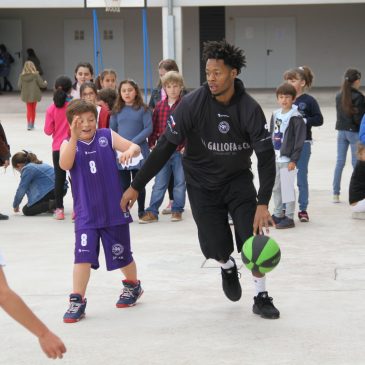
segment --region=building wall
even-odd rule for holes
[[[226,7],[226,34],[227,40],[234,42],[234,22],[236,17],[296,17],[296,55],[297,65],[307,65],[311,67],[315,74],[314,86],[326,87],[340,85],[342,76],[346,68],[351,67],[357,68],[365,73],[365,47],[362,39],[365,32],[365,24],[363,18],[365,11],[365,4],[351,4],[347,5],[283,6],[259,7]]]
[[[326,87],[340,85],[342,75],[347,67],[357,67],[365,74],[365,49],[362,38],[365,33],[365,27],[363,19],[365,12],[365,4],[350,4],[344,5],[269,6],[258,6],[226,7],[226,39],[235,42],[234,25],[235,17],[296,17],[296,59],[297,65],[306,64],[312,68],[316,76],[314,86]],[[0,19],[21,19],[22,23],[23,43],[23,50],[29,47],[34,48],[38,54],[45,72],[45,77],[52,85],[57,75],[64,73],[64,34],[63,27],[65,18],[76,18],[91,17],[91,10],[77,9],[0,9]],[[125,75],[134,78],[142,87],[143,83],[143,60],[141,11],[137,9],[123,9],[120,14],[113,14],[105,13],[103,9],[98,9],[98,17],[122,17],[124,22],[125,46]],[[187,87],[192,88],[199,86],[199,7],[185,7],[183,11],[183,74]],[[150,8],[148,12],[148,21],[150,40],[151,59],[154,85],[159,81],[156,68],[162,56],[162,13],[161,8]]]
[[[44,70],[44,76],[52,86],[57,76],[64,73],[64,19],[92,18],[91,10],[77,9],[36,9],[6,10],[2,9],[0,12],[0,19],[21,19],[22,23],[23,44],[24,58],[25,56],[25,50],[30,47],[35,49]],[[119,16],[123,18],[125,39],[124,41],[125,49],[125,75],[136,80],[138,84],[142,87],[143,83],[143,50],[141,9],[128,9],[124,10],[118,15],[107,13],[102,9],[98,9],[98,19]],[[162,22],[161,9],[158,8],[148,9],[148,23],[150,42],[151,61],[154,78],[152,83],[156,84],[158,79],[157,69],[157,65],[162,56]],[[93,64],[93,59],[89,61]]]

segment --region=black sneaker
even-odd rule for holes
[[[273,214],[272,217],[273,222],[274,220],[275,225],[279,224],[284,218],[286,216],[280,217],[278,217]],[[270,221],[269,226],[273,226],[272,225]]]
[[[280,222],[276,224],[276,229],[284,229],[293,228],[295,227],[295,223],[294,220],[286,216],[280,221]]]
[[[277,319],[280,317],[280,313],[274,305],[273,302],[273,298],[268,296],[268,291],[263,291],[265,292],[261,292],[256,296],[254,298],[253,313],[260,315],[262,318],[271,319]]]
[[[235,266],[229,269],[225,269],[221,268],[222,282],[222,284],[223,290],[227,298],[232,301],[237,301],[241,298],[242,292],[241,286],[239,280],[239,275],[235,261],[231,256],[229,260],[232,260]]]
[[[8,220],[9,218],[9,216],[5,215],[0,213],[0,220]]]

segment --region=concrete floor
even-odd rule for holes
[[[347,198],[347,192],[351,169],[349,158],[343,174],[341,204],[332,204],[331,187],[336,154],[334,97],[336,90],[316,90],[312,92],[319,100],[325,119],[325,126],[313,129],[314,141],[309,171],[310,189],[309,223],[296,222],[296,228],[284,231],[272,230],[270,234],[279,242],[282,252],[282,260],[278,267],[268,275],[267,287],[281,313],[280,320],[265,320],[252,314],[253,284],[249,272],[242,266],[243,297],[238,303],[229,302],[222,293],[220,271],[215,262],[205,262],[199,248],[195,225],[188,205],[182,222],[171,223],[168,216],[160,216],[160,223],[148,225],[131,224],[132,246],[145,292],[137,306],[127,309],[115,309],[115,303],[120,293],[120,276],[118,272],[106,272],[103,261],[100,269],[92,274],[87,294],[88,302],[86,319],[76,324],[64,324],[61,319],[68,305],[73,263],[73,224],[71,220],[71,194],[66,195],[66,221],[55,221],[50,216],[26,217],[12,212],[12,201],[19,179],[18,173],[11,168],[5,172],[0,168],[0,212],[11,215],[9,221],[1,221],[0,248],[7,261],[5,271],[12,288],[20,294],[34,311],[63,339],[69,349],[62,364],[190,365],[201,364],[220,365],[257,364],[320,365],[364,364],[365,349],[361,344],[365,335],[363,304],[365,300],[365,221],[351,219]],[[30,149],[46,162],[51,163],[51,139],[43,133],[44,111],[51,101],[51,95],[47,92],[39,105],[35,131],[26,132],[25,107],[17,94],[0,95],[0,117],[13,153],[23,149]],[[32,365],[49,363],[40,350],[36,339],[0,311],[0,364],[23,364]],[[253,91],[252,95],[259,100],[268,117],[276,106],[274,92]],[[148,205],[151,188],[149,183],[147,198]]]

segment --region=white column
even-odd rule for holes
[[[181,7],[172,7],[172,13],[168,7],[162,7],[162,15],[163,45],[163,59],[169,58],[174,59],[177,63],[181,72],[182,72],[182,11]]]

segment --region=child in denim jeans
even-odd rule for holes
[[[306,126],[301,115],[293,104],[296,96],[296,92],[295,87],[288,83],[284,83],[277,88],[276,93],[277,99],[281,108],[273,112],[270,124],[270,129],[272,136],[276,157],[276,176],[273,191],[274,205],[275,203],[274,213],[272,217],[278,229],[294,228],[294,219],[295,201],[286,203],[285,216],[283,213],[283,209],[281,185],[280,169],[286,168],[290,171],[296,168],[305,139],[306,135]]]
[[[19,206],[24,196],[27,195],[28,201],[26,205],[24,205],[22,211],[25,216],[32,216],[47,212],[52,213],[56,206],[54,190],[55,176],[53,167],[40,161],[35,154],[24,150],[17,153],[12,157],[12,167],[21,174],[21,179],[14,198],[13,206],[14,212],[19,213]],[[63,196],[67,193],[68,182],[65,180],[63,188]]]
[[[146,209],[146,213],[139,219],[139,223],[152,223],[158,221],[159,208],[163,201],[165,193],[168,187],[170,177],[173,172],[174,184],[173,194],[174,198],[171,209],[171,222],[182,221],[182,214],[185,204],[185,194],[186,190],[185,179],[182,163],[182,157],[181,153],[183,149],[184,145],[179,145],[176,150],[165,165],[156,176],[152,192],[149,208]],[[166,129],[168,119],[170,115],[179,103],[181,99],[181,94],[184,86],[182,77],[177,71],[169,71],[161,79],[162,85],[167,95],[166,99],[159,102],[154,110],[152,118],[153,127],[153,131],[149,139],[149,145],[152,150],[155,146],[158,139]]]

